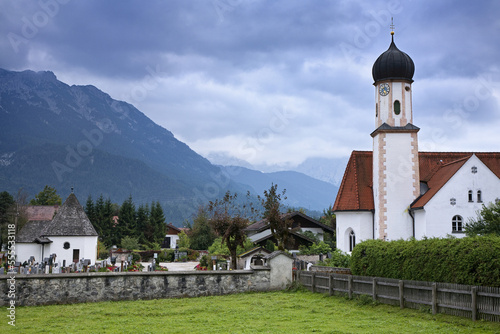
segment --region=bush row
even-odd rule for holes
[[[500,287],[500,236],[483,236],[481,237],[449,238],[441,239],[435,238],[420,240],[400,240],[387,242],[380,240],[368,240],[359,244],[353,249],[350,267],[354,275],[385,277],[398,279],[454,283],[459,284],[490,286]]]

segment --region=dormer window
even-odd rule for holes
[[[482,194],[481,190],[478,190],[477,193],[477,202],[480,203],[482,202]]]
[[[400,101],[396,100],[394,102],[394,113],[397,115],[399,115],[401,111]]]
[[[469,190],[468,193],[468,202],[473,202],[473,194],[472,190]]]

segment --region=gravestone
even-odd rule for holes
[[[0,267],[0,275],[3,275],[4,273],[4,268],[2,267]]]
[[[52,269],[52,274],[59,274],[60,272],[60,268],[56,263]]]
[[[25,268],[23,267],[18,268],[20,269],[19,272],[21,274],[25,274]]]
[[[49,274],[50,270],[50,266],[48,265],[49,264],[45,265],[45,274]]]

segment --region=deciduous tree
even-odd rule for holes
[[[465,227],[465,231],[468,236],[479,235],[486,235],[491,234],[500,235],[500,201],[496,201],[495,203],[491,203],[486,206],[484,204],[482,210],[478,214],[477,219],[470,219]]]
[[[210,201],[208,207],[208,211],[210,215],[210,224],[217,235],[221,237],[222,243],[226,244],[231,256],[231,269],[237,269],[237,250],[238,246],[244,247],[244,243],[246,239],[246,234],[244,229],[248,226],[249,220],[246,214],[248,209],[252,210],[253,209],[246,204],[240,205],[237,204],[237,194],[232,194],[228,191],[222,199],[218,199],[214,202]]]
[[[32,205],[61,205],[62,203],[62,199],[57,193],[56,189],[47,185],[46,185],[43,190],[36,195],[35,194],[35,198],[31,200],[29,204]]]
[[[263,219],[267,220],[272,234],[278,243],[278,250],[285,250],[288,243],[289,243],[293,221],[289,219],[284,218],[281,213],[283,209],[282,200],[286,200],[286,188],[281,193],[277,191],[278,185],[272,184],[269,190],[264,190],[264,197],[257,196],[264,208]]]

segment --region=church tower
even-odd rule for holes
[[[388,50],[381,54],[375,62],[372,69],[375,89],[375,126],[376,130],[372,132],[373,142],[373,175],[374,215],[374,238],[386,240],[406,239],[414,235],[413,221],[408,211],[410,204],[420,195],[420,189],[418,159],[418,142],[417,133],[420,129],[413,125],[412,102],[412,88],[414,69],[414,63],[408,55],[397,48],[394,42],[394,31],[391,31],[392,41]]]

